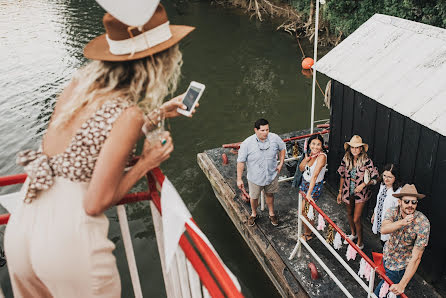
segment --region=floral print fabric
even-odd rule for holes
[[[414,246],[423,250],[428,244],[430,229],[430,225],[429,221],[425,215],[418,211],[414,211],[414,220],[408,225],[390,234],[390,238],[386,243],[383,250],[383,254],[386,268],[395,271],[405,269],[410,260]],[[384,221],[388,220],[392,222],[402,219],[401,213],[399,207],[395,207],[387,210],[384,219]]]
[[[19,153],[17,157],[17,164],[24,166],[25,171],[28,175],[29,185],[24,201],[28,203],[37,198],[38,191],[49,189],[53,183],[54,176],[59,176],[75,182],[89,182],[92,176],[95,165],[101,149],[112,128],[112,126],[123,110],[131,105],[118,99],[106,102],[88,119],[82,125],[72,139],[67,149],[63,152],[54,156],[50,157],[43,153],[41,149],[37,151],[31,150],[27,150]]]
[[[376,180],[379,174],[371,159],[367,159],[362,167],[357,167],[356,174],[355,178],[352,178],[349,171],[346,168],[346,164],[343,159],[337,171],[340,176],[344,178],[344,183],[342,187],[342,199],[345,203],[349,204],[349,195],[356,195],[355,203],[359,203],[367,201],[371,195],[371,191],[370,187],[365,187],[361,192],[357,193],[351,193],[350,188],[350,184],[353,180],[355,184],[355,188],[364,182],[364,174],[367,169],[370,174],[371,180]]]

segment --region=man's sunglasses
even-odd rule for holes
[[[406,204],[412,203],[412,205],[417,205],[418,201],[419,200],[406,200],[406,199],[402,201]]]

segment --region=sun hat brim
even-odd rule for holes
[[[412,193],[399,193],[395,194],[392,194],[393,196],[397,198],[401,198],[405,196],[415,197],[421,199],[425,197],[425,195],[424,194]]]
[[[349,146],[352,147],[358,147],[363,146],[366,153],[368,150],[368,144],[363,143],[359,143],[345,142],[344,145],[344,149],[347,150]]]
[[[106,39],[106,34],[99,36],[92,40],[85,46],[84,51],[84,56],[89,59],[95,60],[115,62],[124,61],[128,61],[140,59],[163,51],[173,46],[195,29],[195,27],[188,26],[184,25],[169,25],[172,34],[171,38],[155,46],[143,51],[137,52],[132,55],[128,54],[122,55],[116,55],[112,54],[109,50],[109,45]]]

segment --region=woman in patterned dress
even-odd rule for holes
[[[371,220],[372,226],[372,230],[374,234],[380,234],[380,238],[383,245],[390,238],[390,234],[381,234],[381,225],[385,214],[388,209],[398,206],[398,199],[392,195],[399,193],[401,189],[401,185],[398,166],[391,164],[386,164],[383,169],[383,172],[379,180],[382,181],[380,188],[378,192],[376,204]]]
[[[20,297],[121,297],[121,284],[113,252],[115,245],[107,238],[109,221],[103,212],[117,203],[146,172],[158,166],[169,157],[173,149],[173,143],[169,133],[164,133],[161,138],[145,142],[141,157],[130,170],[125,171],[136,144],[142,135],[141,130],[147,119],[146,129],[156,126],[159,118],[155,108],[159,108],[167,118],[178,116],[177,108],[182,106],[180,96],[161,105],[163,98],[176,89],[183,57],[176,44],[194,28],[186,26],[170,26],[164,9],[160,4],[150,20],[139,29],[128,26],[107,13],[103,20],[107,33],[92,40],[85,48],[84,55],[94,60],[80,70],[58,98],[52,118],[38,151],[27,150],[19,154],[18,163],[24,166],[28,177],[21,191],[23,201],[12,215],[5,231],[5,248],[14,296]]]
[[[378,176],[378,171],[374,166],[372,160],[368,158],[367,153],[368,149],[368,145],[362,142],[362,138],[358,135],[354,135],[349,142],[344,143],[345,154],[337,171],[340,176],[340,187],[337,199],[338,204],[345,203],[346,205],[347,215],[351,233],[348,237],[352,240],[358,239],[357,244],[359,248],[363,248],[362,228],[361,219],[362,213],[365,203],[371,196],[370,184],[376,184]]]

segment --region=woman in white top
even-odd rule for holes
[[[386,211],[390,208],[398,206],[398,199],[392,195],[401,191],[401,185],[399,177],[399,171],[398,167],[393,164],[388,164],[384,166],[382,176],[380,177],[382,181],[377,197],[376,206],[375,206],[371,221],[373,225],[372,228],[373,233],[376,234],[380,233],[381,225],[385,215]],[[390,234],[381,234],[380,238],[383,244],[390,238]]]
[[[299,189],[306,194],[306,196],[309,200],[314,202],[317,201],[321,194],[324,177],[326,170],[326,165],[327,157],[323,150],[324,141],[321,135],[317,134],[309,138],[307,148],[308,153],[299,165],[299,169],[302,173],[302,180]],[[310,240],[312,237],[312,231],[304,224],[304,233],[303,235],[306,241]],[[313,220],[309,222],[313,224]],[[308,219],[304,213],[304,216]]]

